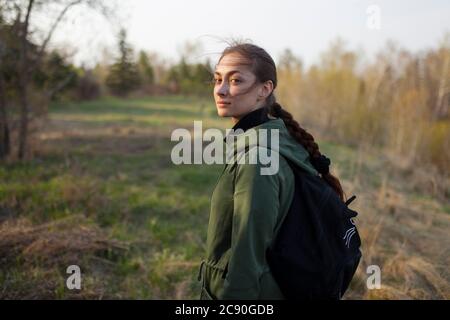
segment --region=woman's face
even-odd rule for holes
[[[239,53],[231,53],[224,56],[216,66],[214,76],[214,97],[219,116],[224,117],[232,117],[233,122],[235,123],[246,114],[260,107],[264,104],[266,98],[271,92],[273,88],[272,80],[264,83],[259,83],[248,65],[244,64],[249,62],[243,58]]]

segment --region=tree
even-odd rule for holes
[[[113,94],[120,96],[125,96],[131,91],[139,86],[141,82],[137,65],[133,61],[133,51],[126,41],[126,31],[122,28],[119,33],[119,49],[120,55],[116,62],[111,66],[109,74],[106,80],[107,87],[109,87]]]
[[[282,53],[279,59],[278,68],[278,69],[291,72],[302,71],[302,64],[301,59],[295,56],[291,49],[287,48],[282,52]]]
[[[179,63],[170,68],[167,74],[167,81],[171,87],[173,93],[181,93],[187,95],[205,96],[210,94],[212,89],[209,85],[211,82],[213,72],[209,60],[203,63],[188,63],[186,59],[182,57]]]
[[[7,115],[6,106],[6,85],[3,76],[3,71],[4,67],[3,62],[6,61],[6,46],[5,39],[6,34],[4,31],[4,26],[2,14],[2,8],[0,6],[0,159],[4,158],[9,155],[10,149],[10,133]]]
[[[141,79],[144,84],[153,85],[155,81],[155,77],[153,68],[151,64],[150,63],[148,55],[143,51],[141,51],[139,55],[138,68],[139,66],[140,75]]]
[[[51,100],[57,100],[63,92],[76,86],[78,79],[78,74],[76,68],[71,64],[67,63],[66,58],[57,51],[53,51],[46,55],[43,64],[43,68],[38,69],[33,78],[34,81],[38,89],[47,93],[47,98]]]
[[[3,37],[2,43],[9,43],[5,54],[10,55],[14,52],[13,59],[9,60],[7,65],[1,64],[1,90],[5,90],[5,80],[6,74],[5,69],[13,69],[13,74],[18,77],[12,81],[18,99],[20,120],[19,127],[17,155],[19,159],[24,159],[27,149],[30,123],[33,119],[33,113],[37,107],[35,103],[31,101],[29,96],[33,86],[33,75],[45,62],[46,51],[55,31],[58,29],[67,13],[74,7],[83,5],[92,10],[98,10],[107,15],[112,13],[114,5],[109,1],[106,6],[106,1],[84,0],[0,0],[1,20],[0,26],[3,31],[10,29],[7,33],[7,37]],[[39,22],[34,23],[33,19],[38,13],[46,17],[46,23]],[[0,130],[5,128],[2,117]],[[53,17],[48,12],[57,12]],[[12,36],[13,41],[4,41]],[[36,34],[42,35],[40,41]],[[48,90],[55,92],[54,87]],[[42,25],[50,26],[46,29]],[[0,108],[4,107],[0,101]],[[3,113],[0,109],[0,118]],[[1,61],[6,61],[2,57]]]

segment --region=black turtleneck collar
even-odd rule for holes
[[[241,129],[245,132],[249,129],[264,123],[270,120],[268,116],[268,111],[266,107],[261,107],[255,110],[254,110],[247,114],[243,117],[234,125],[232,129],[234,130]]]

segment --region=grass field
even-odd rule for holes
[[[90,102],[52,105],[49,118],[35,143],[36,154],[31,162],[0,165],[0,298],[89,299],[197,299],[200,288],[196,280],[199,263],[204,253],[211,191],[219,175],[219,165],[173,165],[170,159],[172,130],[181,127],[193,130],[193,120],[203,120],[203,128],[229,126],[228,120],[219,119],[211,102],[176,96],[155,98],[122,100],[110,98]],[[450,299],[450,212],[449,199],[438,196],[422,186],[433,183],[433,177],[419,170],[399,170],[382,153],[336,145],[319,139],[320,149],[332,159],[334,172],[341,178],[348,195],[356,194],[357,198],[352,206],[360,212],[358,223],[363,242],[363,260],[346,298],[353,299]],[[80,265],[82,272],[82,290],[66,289],[66,267],[72,264]],[[374,264],[381,267],[381,289],[368,290],[366,286],[366,267]]]

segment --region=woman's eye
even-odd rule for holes
[[[233,84],[236,84],[242,82],[240,79],[230,79],[229,82]],[[216,78],[215,78],[211,81],[215,84],[221,83],[222,81],[222,79]]]

